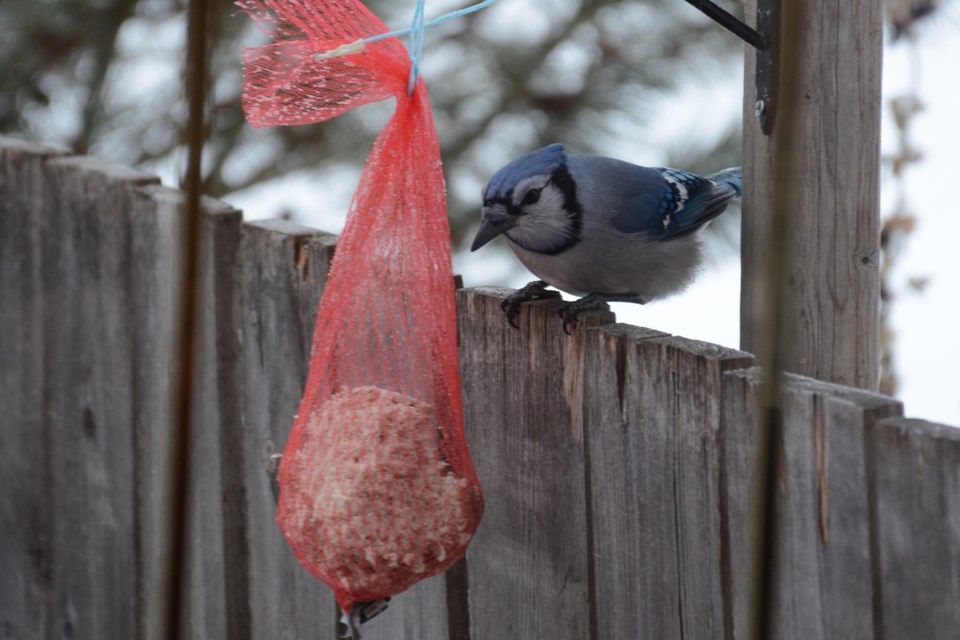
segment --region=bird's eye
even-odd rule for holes
[[[536,188],[528,191],[525,195],[521,204],[522,205],[530,205],[535,203],[539,201],[541,194],[542,188]]]

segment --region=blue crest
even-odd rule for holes
[[[484,194],[484,200],[498,200],[506,198],[518,182],[522,179],[539,175],[550,175],[567,161],[567,156],[564,146],[558,142],[530,152],[516,159],[499,170],[490,180]]]

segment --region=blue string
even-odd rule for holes
[[[388,38],[409,35],[409,51],[411,62],[410,79],[408,85],[408,93],[412,95],[419,73],[419,62],[422,56],[424,35],[426,29],[480,10],[493,4],[497,0],[484,0],[476,4],[448,13],[426,23],[424,14],[425,0],[417,0],[413,18],[410,28],[370,36],[348,46],[339,47],[334,51],[317,55],[318,59],[349,53],[355,53],[351,49],[356,46],[374,42]],[[339,49],[345,49],[342,53]]]
[[[429,28],[443,23],[452,19],[464,16],[492,5],[497,0],[483,0],[483,1],[465,8],[446,14],[424,24],[424,28]],[[370,43],[392,37],[400,37],[409,34],[412,29],[403,29],[370,36],[360,41],[364,43]]]
[[[412,95],[419,72],[419,61],[422,55],[425,28],[424,16],[425,0],[417,0],[413,18],[409,32],[409,54],[411,61],[411,67],[408,85],[408,95]]]

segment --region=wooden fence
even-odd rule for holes
[[[590,313],[569,338],[562,332],[552,301],[533,304],[522,314],[520,331],[510,328],[499,311],[504,289],[474,288],[457,293],[467,432],[486,497],[486,514],[464,562],[394,599],[388,611],[365,626],[364,639],[544,639],[744,638],[748,570],[753,556],[749,525],[759,375],[749,354],[613,322],[612,313]],[[152,639],[163,611],[167,477],[171,453],[172,363],[181,194],[138,172],[6,138],[0,140],[0,638]],[[334,247],[334,236],[281,221],[243,223],[239,211],[209,200],[204,205],[199,322],[185,581],[181,638],[321,639],[334,637],[335,607],[331,592],[298,565],[274,522],[275,489],[267,469],[269,456],[284,444],[304,384],[315,312]],[[785,436],[777,458],[776,529],[778,574],[772,610],[779,638],[960,638],[960,430],[901,417],[901,405],[891,398],[792,376],[785,386]]]

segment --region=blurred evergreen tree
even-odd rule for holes
[[[583,152],[609,153],[611,143],[623,148],[650,146],[641,133],[649,124],[651,102],[680,86],[741,65],[742,44],[680,0],[502,0],[488,9],[427,31],[423,72],[431,93],[450,190],[451,224],[455,241],[461,241],[476,222],[479,187],[499,167],[523,151],[560,140]],[[34,0],[0,4],[0,25],[6,35],[0,43],[0,129],[149,170],[174,174],[185,110],[181,77],[184,53],[185,0]],[[366,107],[321,125],[253,130],[245,124],[240,105],[241,49],[267,41],[231,2],[222,2],[211,22],[213,86],[205,190],[218,198],[302,169],[321,174],[339,164],[361,164],[392,106]],[[698,141],[677,132],[677,150],[663,152],[664,160],[685,168],[704,171],[739,163],[739,122],[719,123],[726,133],[717,140]],[[403,27],[410,19],[413,2],[370,0],[367,4],[392,27]],[[428,18],[467,5],[468,1],[436,0],[427,3]]]

